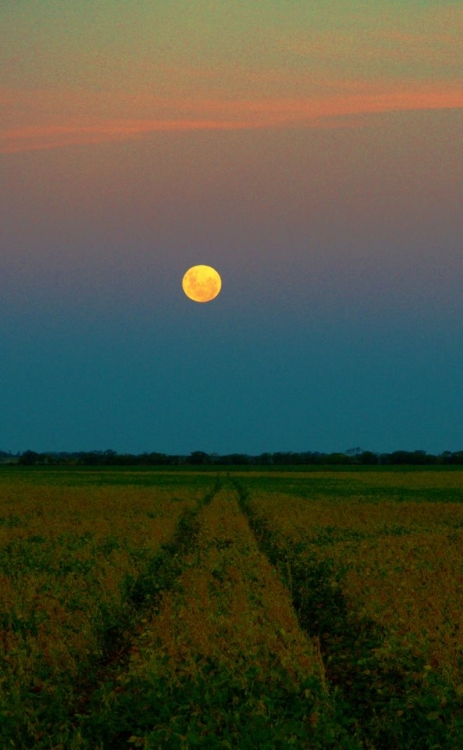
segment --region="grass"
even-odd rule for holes
[[[463,471],[414,470],[322,471],[216,471],[158,469],[6,467],[0,473],[0,746],[20,750],[118,750],[124,748],[342,748],[346,750],[457,750],[463,746],[463,562]]]

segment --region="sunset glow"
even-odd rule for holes
[[[4,449],[99,448],[185,452],[198,448],[213,451],[341,450],[358,445],[366,449],[460,450],[463,364],[463,86],[463,6],[446,0],[340,0],[335,3],[295,0],[289,2],[209,0],[125,3],[48,1],[3,3],[0,12],[0,164],[0,333],[2,345],[0,404]],[[212,287],[213,297],[191,301],[195,286],[185,288],[184,275],[202,259],[219,271],[225,285]]]

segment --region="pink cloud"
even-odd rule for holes
[[[346,117],[384,112],[452,108],[463,108],[463,91],[460,87],[443,82],[430,85],[418,85],[413,82],[397,84],[385,81],[368,84],[361,81],[333,81],[326,81],[324,86],[319,82],[312,96],[303,97],[230,100],[163,98],[141,95],[100,94],[93,92],[73,92],[57,94],[53,92],[24,92],[2,91],[0,97],[9,112],[7,126],[0,134],[0,153],[10,153],[138,138],[157,132],[215,129],[228,130],[254,128],[311,127],[346,127]]]
[[[128,120],[126,121],[109,121],[90,126],[75,125],[20,128],[0,134],[0,153],[10,153],[59,147],[69,145],[77,145],[94,144],[109,141],[116,141],[125,140],[153,132],[188,130],[215,129],[235,129],[252,127],[252,123],[236,121],[190,120],[167,120],[145,121]],[[257,123],[254,127],[260,127]]]

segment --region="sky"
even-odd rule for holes
[[[463,450],[463,4],[441,0],[194,0],[4,0],[0,10],[0,450],[51,451],[105,450],[188,454],[192,451],[259,454],[266,451],[425,450],[430,453]],[[181,289],[184,272],[197,263],[215,267],[223,280],[220,294],[208,304],[190,301]]]

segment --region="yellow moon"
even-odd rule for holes
[[[196,302],[207,302],[215,298],[219,293],[221,289],[221,277],[215,269],[206,265],[197,265],[190,268],[183,277],[182,286],[186,296]]]

